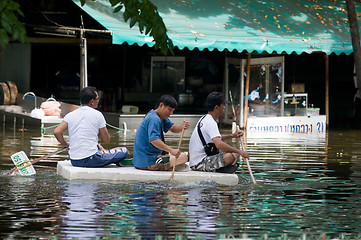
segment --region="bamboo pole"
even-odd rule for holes
[[[256,184],[256,181],[253,175],[250,164],[248,160],[248,158],[244,157],[244,159],[247,165],[247,167],[249,171],[250,176],[253,183]],[[243,151],[246,151],[245,145],[242,137],[240,137],[241,145]]]
[[[177,161],[178,158],[176,156],[175,161],[173,167],[171,178],[170,180],[173,181],[174,176],[175,168]],[[178,146],[178,149],[180,149],[180,147],[184,133],[185,129],[183,128],[180,139]]]

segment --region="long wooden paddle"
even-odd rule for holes
[[[170,180],[173,181],[174,174],[175,170],[175,167],[177,162],[177,158],[176,156],[175,161],[173,167],[171,178]],[[180,147],[184,133],[185,129],[183,128],[180,139],[178,146],[178,149],[180,149]]]
[[[37,159],[31,161],[30,163],[33,164],[39,161],[54,155],[64,151],[68,149],[68,147],[65,147],[61,149],[44,156]],[[23,167],[15,167],[9,171],[8,174],[10,176],[12,176],[16,171],[21,169]]]
[[[250,164],[249,163],[248,158],[243,157],[245,158],[244,159],[247,165],[247,167],[249,171],[251,179],[253,183],[256,183],[256,181],[253,175]],[[246,151],[242,135],[240,138],[242,149],[244,151]]]

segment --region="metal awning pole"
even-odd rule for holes
[[[85,32],[83,20],[82,15],[81,17],[81,21],[82,27],[80,30],[80,90],[88,86],[87,69],[87,41],[85,37],[84,36]]]
[[[329,125],[329,57],[326,53],[325,56],[325,97],[325,105],[326,123],[326,129],[328,129]]]
[[[83,88],[88,86],[87,71],[87,42],[85,37],[84,36],[84,31],[82,28],[80,31],[80,89],[84,89]]]

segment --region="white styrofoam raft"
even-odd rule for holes
[[[66,179],[71,180],[101,180],[118,181],[141,182],[170,181],[172,171],[153,171],[139,170],[133,167],[119,167],[112,165],[100,168],[92,168],[72,167],[70,160],[59,161],[57,165],[57,173]],[[239,181],[237,174],[229,174],[210,172],[201,172],[184,169],[181,171],[175,171],[173,180],[177,182],[190,182],[213,181],[220,184],[227,185],[237,185]]]

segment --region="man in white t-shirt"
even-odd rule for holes
[[[247,152],[231,146],[223,141],[224,140],[234,138],[238,138],[242,136],[243,132],[239,130],[232,134],[220,134],[216,120],[224,114],[226,100],[221,92],[213,92],[208,95],[207,100],[208,113],[199,120],[191,136],[189,147],[189,164],[192,170],[201,171],[234,173],[238,167],[237,161],[240,155],[247,158],[249,157]],[[206,153],[204,146],[205,144],[212,145],[213,143],[213,153]]]
[[[105,119],[102,113],[96,109],[99,103],[99,96],[95,87],[85,87],[80,92],[80,98],[82,106],[66,115],[64,119],[54,131],[54,135],[59,142],[65,147],[69,147],[69,156],[73,166],[82,167],[102,167],[113,163],[119,165],[121,161],[130,155],[126,147],[119,147],[108,150],[103,149],[99,149],[98,140],[99,136],[103,142],[108,143],[110,142],[110,137],[106,125]],[[65,141],[63,134],[68,129],[69,137],[69,143]]]

